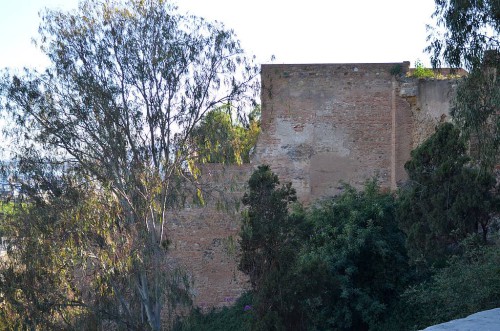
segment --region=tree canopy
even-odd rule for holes
[[[491,213],[495,211],[497,203],[492,190],[495,183],[494,178],[488,173],[482,173],[468,165],[469,159],[466,154],[466,146],[463,138],[460,134],[460,130],[450,123],[445,123],[438,127],[435,133],[422,144],[411,152],[411,158],[405,165],[409,178],[408,184],[400,192],[398,212],[401,225],[408,236],[408,251],[414,262],[421,262],[431,265],[436,263],[442,265],[448,256],[455,253],[459,243],[469,235],[477,232],[480,226],[485,240]]]
[[[500,69],[500,2],[496,0],[466,1],[462,0],[435,0],[436,8],[433,16],[436,20],[436,24],[428,38],[429,44],[426,49],[431,55],[431,61],[434,67],[439,67],[443,62],[455,68],[463,66],[469,71],[468,77],[461,79],[458,85],[456,97],[453,101],[451,113],[455,122],[470,142],[477,153],[472,155],[481,166],[483,171],[491,172],[496,163],[500,161],[497,157],[500,153],[500,88],[497,76]]]
[[[497,77],[497,73],[500,72],[500,56],[499,59],[492,58],[489,62],[487,58],[483,66],[470,72],[467,78],[461,81],[457,88],[456,97],[451,109],[451,114],[455,123],[459,126],[466,137],[470,140],[471,146],[471,157],[480,165],[483,170],[491,171],[500,160],[500,81]]]
[[[48,223],[58,219],[78,219],[80,247],[88,251],[73,255],[60,266],[89,267],[103,277],[95,277],[109,290],[108,297],[114,305],[101,305],[111,312],[104,318],[130,322],[130,327],[141,328],[141,319],[153,330],[160,330],[164,308],[174,301],[167,289],[175,275],[161,266],[166,260],[168,241],[165,225],[169,220],[169,211],[187,199],[183,183],[192,178],[188,165],[191,158],[189,142],[195,128],[201,123],[208,112],[229,103],[238,114],[254,104],[253,99],[258,88],[258,69],[245,54],[233,32],[219,23],[212,23],[200,18],[181,14],[166,0],[83,0],[76,11],[47,10],[43,13],[38,42],[41,49],[51,59],[51,65],[45,72],[27,71],[22,75],[4,74],[0,82],[0,93],[3,109],[14,121],[12,157],[18,161],[25,196],[29,197],[29,209],[55,204],[67,191],[61,187],[71,187],[76,205],[92,205],[85,214],[73,209],[45,218]],[[33,238],[46,236],[59,240],[64,249],[77,249],[58,235],[67,224],[54,222],[29,235]],[[109,222],[109,233],[104,236],[102,228],[91,226],[98,216],[92,210],[100,212]],[[130,253],[126,267],[120,268],[121,258],[111,258],[110,250]],[[27,234],[18,229],[11,235],[20,239]],[[49,243],[34,240],[40,249]],[[131,276],[123,278],[125,272]]]
[[[278,177],[266,166],[260,166],[252,175],[249,181],[249,190],[242,201],[249,207],[244,215],[241,237],[242,253],[239,269],[250,276],[253,297],[254,327],[259,330],[363,330],[374,329],[388,314],[390,305],[396,301],[407,280],[408,268],[404,233],[397,227],[395,198],[390,193],[381,193],[374,181],[368,183],[362,192],[346,185],[342,193],[335,197],[319,202],[304,212],[300,207],[291,208],[290,202],[295,201],[295,192],[290,185],[279,186]]]
[[[258,106],[249,114],[247,124],[245,125],[236,119],[233,119],[230,105],[226,105],[208,112],[199,125],[193,130],[191,144],[196,160],[201,163],[221,163],[234,164],[249,163],[252,150],[256,144],[258,136],[260,132],[260,109]]]
[[[439,67],[443,61],[453,67],[457,68],[463,65],[470,70],[481,65],[486,50],[500,50],[500,4],[498,0],[484,0],[478,1],[456,0],[435,0],[436,8],[433,16],[436,20],[436,26],[430,29],[431,34],[428,36],[429,45],[426,50],[431,53],[431,61],[434,67]]]
[[[289,211],[296,200],[296,193],[289,182],[281,186],[277,175],[273,173],[268,165],[261,165],[251,176],[249,180],[249,190],[244,196],[242,202],[249,208],[244,213],[242,228],[240,233],[241,239],[241,257],[239,265],[239,269],[249,276],[252,287],[254,303],[253,308],[256,315],[254,327],[259,330],[285,330],[293,329],[300,330],[301,317],[299,313],[300,309],[295,300],[297,289],[293,285],[302,282],[291,272],[306,235],[305,219],[299,209],[294,212]]]

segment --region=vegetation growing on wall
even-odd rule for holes
[[[426,78],[433,78],[436,76],[433,70],[425,67],[421,61],[419,60],[418,59],[415,63],[415,67],[411,75],[414,78],[419,78],[417,79]]]

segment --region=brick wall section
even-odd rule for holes
[[[397,90],[398,86],[390,72],[396,66],[407,67],[408,63],[388,63],[384,64],[327,64],[295,65],[262,65],[262,133],[257,146],[254,163],[269,163],[282,179],[291,180],[298,192],[299,197],[305,201],[310,201],[318,197],[338,193],[339,181],[347,182],[360,187],[368,178],[377,177],[382,186],[391,187],[391,183],[403,178],[401,160],[408,158],[408,140],[403,138],[410,127],[410,104],[400,96]],[[400,147],[402,141],[406,146]],[[393,127],[397,128],[395,133]]]
[[[396,63],[368,64],[316,64],[262,65],[262,130],[253,162],[257,164],[268,162],[283,180],[292,181],[301,199],[306,202],[325,196],[337,194],[341,180],[359,187],[368,179],[376,177],[381,186],[394,189],[407,178],[403,165],[410,157],[410,152],[434,131],[436,124],[449,119],[449,109],[457,79],[433,80],[422,80],[403,77],[409,69],[409,62]],[[396,78],[390,71],[396,67],[402,68],[402,75]]]
[[[449,110],[451,106],[451,101],[456,89],[457,83],[457,79],[450,79],[448,80],[418,80],[417,103],[413,111],[414,118],[413,122],[414,132],[413,143],[412,147],[415,148],[421,143],[430,135],[435,131],[435,126],[439,123],[452,120],[449,114]]]
[[[411,105],[410,132],[412,134],[405,138],[411,140],[410,149],[413,150],[435,131],[436,125],[443,122],[451,121],[450,108],[452,105],[452,100],[455,93],[459,78],[443,79],[423,79],[403,78],[399,84],[399,95]]]
[[[205,206],[194,204],[174,213],[167,227],[170,241],[171,256],[179,266],[183,267],[192,281],[192,292],[195,305],[203,308],[218,307],[229,305],[248,288],[248,281],[245,275],[238,271],[237,267],[239,254],[238,237],[241,221],[241,198],[244,192],[246,183],[252,171],[250,165],[236,166],[224,166],[216,164],[210,164],[202,167],[201,184],[204,190]]]

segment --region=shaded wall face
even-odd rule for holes
[[[403,149],[395,143],[398,136],[404,137],[405,131],[411,130],[411,115],[409,103],[399,96],[398,83],[390,73],[391,69],[398,64],[329,64],[325,65],[262,65],[262,131],[253,162],[257,164],[266,163],[282,178],[291,181],[302,199],[308,201],[318,197],[338,193],[340,180],[360,187],[367,179],[376,177],[382,186],[388,187],[395,186],[397,181],[404,178],[401,161],[409,156],[408,147]]]
[[[433,133],[435,132],[435,126],[442,122],[451,121],[451,117],[449,114],[452,99],[456,90],[457,82],[456,78],[447,80],[419,80],[414,83],[417,85],[416,96],[416,106],[412,109],[413,119],[413,141],[412,148],[414,149]]]

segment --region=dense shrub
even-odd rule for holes
[[[249,190],[243,200],[248,209],[243,221],[241,236],[242,256],[240,268],[250,276],[254,297],[255,318],[252,329],[259,330],[366,330],[374,327],[387,315],[388,309],[402,291],[407,280],[408,268],[404,235],[396,223],[394,197],[388,193],[381,193],[375,181],[368,182],[363,192],[346,185],[340,195],[320,202],[306,212],[291,208],[290,202],[295,201],[295,191],[288,185],[280,186],[277,176],[266,166],[260,166],[249,181]]]
[[[174,326],[173,331],[198,331],[202,330],[207,331],[250,331],[254,313],[252,306],[252,297],[250,293],[246,293],[239,298],[232,307],[226,307],[219,310],[215,309],[205,314],[198,309],[193,310],[190,315],[177,321]]]
[[[322,202],[308,213],[312,227],[312,234],[300,257],[298,271],[305,283],[301,299],[302,307],[307,317],[309,330],[371,330],[385,317],[389,306],[398,296],[406,281],[408,269],[404,235],[397,227],[394,198],[389,194],[381,193],[375,182],[369,182],[363,191],[359,192],[349,186],[345,186],[343,194]]]
[[[451,257],[445,267],[437,270],[430,280],[415,285],[407,289],[402,296],[401,300],[388,322],[379,329],[382,330],[418,330],[428,326],[464,317],[479,311],[500,307],[500,251],[497,246],[474,245],[473,247],[466,247],[464,254]]]
[[[361,192],[346,184],[339,195],[320,201],[305,211],[296,202],[295,190],[289,184],[280,186],[278,178],[267,166],[260,166],[249,179],[249,190],[242,199],[247,208],[244,213],[241,240],[242,253],[239,269],[249,275],[252,286],[251,296],[245,295],[233,307],[203,315],[198,309],[176,326],[177,331],[198,330],[365,330],[380,331],[413,330],[500,305],[500,251],[485,244],[475,225],[486,225],[494,204],[490,178],[482,176],[473,169],[466,166],[465,148],[456,129],[448,123],[439,128],[435,134],[414,152],[406,167],[410,175],[410,183],[397,195],[381,191],[375,181],[369,181]],[[431,261],[438,256],[442,259],[441,269],[429,267],[424,277],[409,262],[407,248]],[[429,231],[420,238],[412,226]],[[401,230],[400,224],[410,236]],[[397,216],[408,218],[398,220]]]
[[[405,165],[409,178],[407,185],[400,191],[398,213],[400,224],[408,236],[407,246],[410,256],[415,264],[420,265],[425,269],[433,265],[438,267],[444,265],[448,256],[455,254],[461,240],[481,229],[485,241],[488,228],[488,223],[496,204],[492,191],[495,181],[491,175],[477,170],[469,166],[465,142],[460,135],[460,131],[448,122],[437,128],[435,133],[422,144],[411,152],[411,159]]]
[[[254,308],[256,316],[253,327],[258,330],[285,330],[302,329],[302,316],[297,300],[297,289],[303,280],[295,277],[293,271],[300,248],[305,244],[307,226],[300,205],[293,208],[293,204],[296,200],[295,190],[288,183],[280,187],[278,178],[267,165],[258,167],[249,180],[249,191],[244,195],[243,202],[248,208],[244,214],[241,234],[241,245],[242,253],[239,268],[250,277],[254,298]]]

